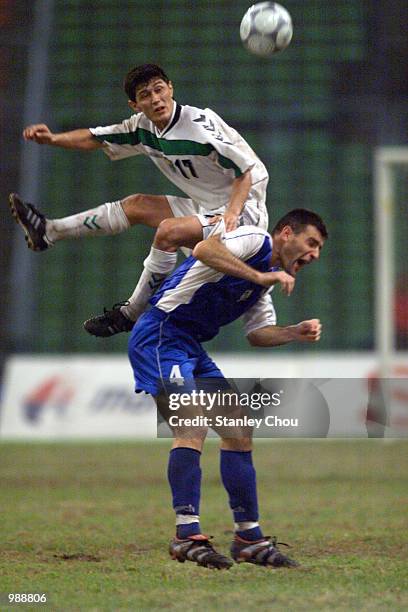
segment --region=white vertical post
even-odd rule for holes
[[[378,149],[375,158],[374,186],[376,221],[375,276],[376,306],[375,310],[376,316],[376,348],[379,354],[380,361],[381,375],[385,377],[389,376],[391,372],[391,361],[395,346],[394,296],[395,288],[394,260],[393,201],[393,185],[392,168],[389,160],[382,149]]]

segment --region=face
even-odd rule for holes
[[[324,240],[316,227],[308,224],[305,229],[296,235],[289,226],[283,228],[281,235],[282,243],[279,256],[283,269],[294,277],[300,269],[306,265],[311,263],[320,257],[320,252],[324,244]]]
[[[130,107],[137,112],[143,112],[147,118],[151,120],[159,129],[163,129],[169,121],[173,110],[173,87],[171,82],[167,83],[161,78],[153,78],[146,84],[140,85],[136,90],[136,102],[129,101]]]

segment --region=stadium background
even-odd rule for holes
[[[101,0],[96,4],[78,0],[0,1],[2,108],[1,200],[5,202],[8,191],[21,189],[23,197],[39,202],[48,216],[62,216],[136,192],[177,193],[147,159],[131,159],[112,164],[103,154],[71,152],[24,143],[20,134],[25,123],[43,121],[56,131],[118,122],[129,114],[121,79],[131,66],[151,60],[163,65],[174,82],[176,99],[181,103],[211,107],[245,136],[271,172],[268,200],[271,222],[291,207],[304,206],[317,210],[327,222],[331,236],[319,265],[303,272],[297,283],[296,294],[289,301],[276,297],[279,320],[283,324],[312,316],[321,317],[325,331],[318,350],[357,350],[374,348],[374,223],[372,181],[372,156],[375,145],[403,143],[408,128],[406,63],[408,44],[402,23],[407,23],[408,6],[403,0],[388,3],[348,0],[333,2],[288,0],[286,4],[294,18],[295,35],[290,49],[269,61],[253,57],[241,47],[237,27],[248,2],[156,0],[147,3]],[[1,219],[2,240],[1,275],[1,357],[11,352],[126,352],[125,336],[98,343],[81,331],[82,320],[130,294],[141,269],[153,232],[141,226],[117,237],[65,242],[41,256],[29,252],[5,207]],[[248,350],[238,323],[223,332],[208,348],[218,350]],[[299,346],[279,350],[298,351],[305,347]]]

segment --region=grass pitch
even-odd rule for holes
[[[274,570],[243,564],[224,572],[211,571],[191,563],[178,564],[168,557],[167,544],[174,531],[174,519],[165,475],[169,442],[82,444],[3,444],[0,448],[1,516],[0,591],[2,595],[0,610],[6,610],[5,593],[46,593],[48,602],[31,608],[50,610],[286,610],[408,610],[408,476],[408,446],[407,442],[359,441],[257,441],[255,447],[263,531],[293,545],[290,555],[302,563],[302,568]],[[228,553],[232,523],[225,493],[219,479],[217,444],[208,443],[202,459],[203,474],[202,525],[205,532],[214,535],[218,550]]]

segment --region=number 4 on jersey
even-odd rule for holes
[[[184,384],[184,378],[181,373],[180,366],[175,364],[172,367],[169,378],[170,382],[180,386]]]

